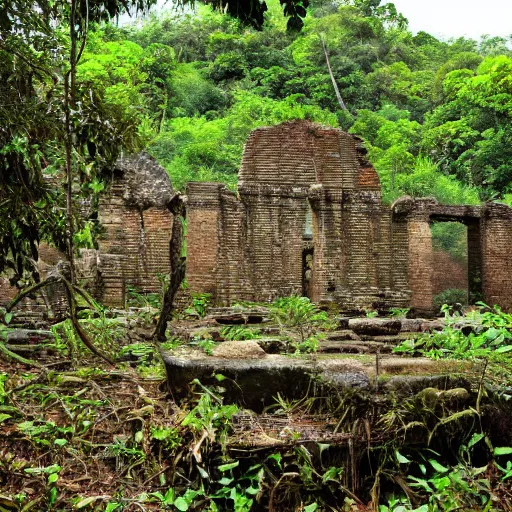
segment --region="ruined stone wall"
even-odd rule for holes
[[[160,167],[147,155],[142,154],[134,157],[120,159],[117,163],[112,182],[107,193],[103,194],[99,202],[99,220],[104,232],[99,241],[99,257],[98,270],[101,276],[101,290],[100,297],[107,305],[124,305],[127,286],[133,286],[143,293],[153,293],[161,291],[161,283],[158,274],[168,274],[170,270],[170,252],[169,247],[173,218],[166,205],[172,196],[172,187],[165,170]]]
[[[433,253],[433,275],[432,279],[433,292],[434,296],[448,289],[459,289],[468,290],[468,268],[467,261],[464,262],[456,259],[447,252],[436,249]]]
[[[212,293],[212,299],[216,301],[217,285],[217,267],[219,242],[220,189],[222,185],[215,183],[191,183],[187,184],[187,268],[186,279],[191,293]]]
[[[481,233],[482,247],[482,277],[483,301],[491,306],[496,304],[508,311],[512,311],[512,209],[504,205],[496,204],[487,204],[484,210]]]
[[[393,258],[391,212],[381,205],[379,178],[367,161],[359,139],[334,129],[327,129],[308,122],[300,121],[252,131],[246,145],[239,177],[239,199],[220,185],[192,183],[187,188],[188,206],[187,279],[192,291],[212,293],[217,302],[228,303],[238,300],[270,301],[277,297],[303,293],[305,254],[314,254],[308,291],[312,299],[318,302],[336,300],[353,309],[383,304],[402,305],[407,304],[407,295],[403,289],[394,294],[390,262]],[[312,236],[305,233],[307,215],[312,217]]]
[[[408,246],[409,250],[408,265],[408,283],[412,293],[411,302],[411,308],[420,313],[432,311],[433,305],[433,296],[434,296],[432,283],[433,271],[433,259],[432,236],[429,219],[424,217],[418,217],[416,218],[411,218],[408,223]]]
[[[159,292],[162,288],[158,278],[159,273],[168,274],[170,269],[169,243],[172,230],[172,215],[164,208],[150,208],[143,211],[134,206],[126,206],[118,192],[122,187],[121,183],[100,199],[99,220],[105,231],[98,243],[102,261],[100,267],[103,284],[103,301],[110,305],[119,305],[123,303],[127,286],[133,286],[144,293]]]

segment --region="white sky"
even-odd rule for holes
[[[482,35],[486,35],[507,37],[512,35],[512,0],[381,0],[382,5],[389,1],[394,3],[397,8],[409,21],[409,28],[414,33],[422,30],[438,37],[445,39],[465,36],[479,40]],[[152,9],[154,13],[172,6],[172,0],[158,0],[157,7]],[[125,15],[120,18],[121,25],[134,20]]]
[[[500,36],[507,37],[512,34],[512,0],[391,0],[397,8],[409,21],[409,29],[415,33],[421,30],[425,31],[437,37],[447,38],[464,36],[479,39],[481,35],[488,34],[492,36]]]

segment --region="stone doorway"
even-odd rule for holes
[[[432,236],[432,283],[433,305],[437,313],[443,304],[467,306],[469,302],[468,237],[467,226],[461,222],[448,221],[444,222],[434,221],[430,224]]]
[[[309,248],[302,251],[302,296],[312,299],[313,285],[313,272],[314,252],[314,248]]]

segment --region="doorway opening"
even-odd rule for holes
[[[310,299],[312,298],[313,274],[314,248],[309,248],[302,251],[302,296],[307,297]]]
[[[438,312],[443,304],[464,307],[474,302],[475,298],[472,296],[470,283],[475,276],[474,260],[470,266],[469,247],[469,228],[463,222],[445,221],[435,221],[431,223],[433,258],[432,265],[432,281],[433,303],[434,307]]]

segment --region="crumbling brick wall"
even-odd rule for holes
[[[481,232],[482,252],[482,281],[483,301],[490,305],[498,304],[507,311],[512,311],[512,209],[504,205],[487,203],[484,209],[481,222],[482,226]]]
[[[173,218],[166,205],[170,201],[173,191],[168,174],[149,155],[142,153],[138,155],[119,159],[113,173],[113,179],[107,193],[102,195],[99,202],[99,220],[104,230],[104,234],[99,241],[100,258],[98,267],[102,280],[101,298],[106,305],[124,305],[127,286],[133,286],[143,293],[159,292],[161,288],[158,274],[168,274],[170,270],[170,256],[169,247]]]
[[[489,203],[479,206],[451,206],[438,204],[434,199],[412,199],[404,196],[392,206],[395,226],[400,222],[407,224],[408,237],[406,242],[408,249],[407,276],[412,295],[411,306],[417,313],[434,313],[433,299],[439,288],[439,283],[443,282],[443,289],[450,287],[468,288],[470,304],[482,300],[490,305],[498,305],[506,310],[512,310],[512,208],[501,204]],[[431,222],[460,222],[466,225],[468,238],[467,267],[456,271],[450,266],[436,258],[432,245]]]
[[[434,296],[448,289],[455,289],[468,290],[468,268],[467,261],[462,261],[454,257],[448,252],[436,249],[433,253],[433,292]]]
[[[211,292],[218,303],[230,303],[236,300],[268,301],[281,296],[303,293],[305,255],[310,254],[308,291],[312,300],[320,302],[335,300],[352,309],[377,306],[402,306],[408,302],[408,292],[402,282],[396,290],[390,263],[393,258],[391,210],[382,207],[379,178],[366,159],[360,140],[337,129],[325,128],[306,121],[298,121],[255,130],[250,136],[246,145],[239,177],[238,197],[218,184],[190,183],[187,190],[188,203],[187,280],[192,292]],[[311,234],[305,232],[308,215],[311,219]]]

